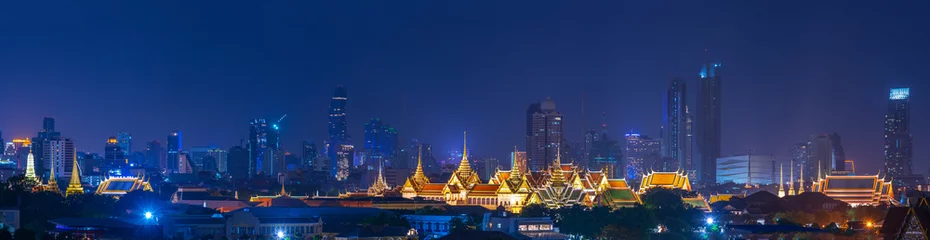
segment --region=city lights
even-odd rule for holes
[[[285,235],[283,231],[278,231],[276,234],[277,237],[280,238],[284,238]]]
[[[145,219],[152,219],[153,217],[153,213],[151,212],[145,212],[144,215]]]
[[[714,224],[714,219],[711,217],[707,217],[705,220],[706,224],[710,225],[713,224]]]

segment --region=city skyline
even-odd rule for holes
[[[567,14],[584,18],[567,23],[535,13],[502,17],[513,25],[497,26],[468,17],[436,19],[441,24],[472,23],[448,29],[427,24],[393,20],[383,23],[365,22],[336,29],[314,27],[276,18],[268,21],[291,24],[336,36],[304,44],[299,42],[311,36],[282,29],[263,30],[249,23],[248,18],[225,25],[209,18],[228,19],[234,16],[221,13],[197,18],[185,11],[154,5],[149,16],[168,16],[162,24],[179,27],[178,38],[211,45],[208,51],[181,54],[186,47],[160,42],[154,47],[167,50],[162,55],[142,48],[144,42],[131,41],[137,33],[98,19],[81,19],[72,24],[98,27],[114,39],[109,41],[83,31],[61,31],[53,19],[11,29],[13,38],[1,40],[6,46],[17,45],[2,62],[1,100],[8,110],[0,124],[4,139],[35,137],[44,115],[58,119],[56,130],[74,141],[78,151],[103,152],[107,137],[128,131],[137,143],[155,140],[165,143],[165,136],[176,129],[184,132],[184,147],[215,145],[227,149],[247,138],[248,120],[290,114],[282,129],[282,148],[296,154],[305,139],[321,147],[326,137],[327,106],[335,85],[343,84],[352,94],[348,106],[348,130],[354,145],[359,146],[365,120],[376,116],[396,127],[403,143],[413,137],[433,144],[436,153],[458,148],[458,133],[466,129],[474,140],[471,151],[503,159],[514,145],[521,146],[525,106],[551,96],[565,117],[565,137],[570,141],[581,141],[584,126],[595,129],[602,122],[595,117],[602,112],[610,114],[611,136],[622,136],[629,128],[649,136],[660,136],[662,94],[670,77],[680,77],[694,87],[699,69],[708,59],[726,64],[723,92],[722,156],[755,152],[775,155],[780,160],[787,160],[792,144],[810,139],[811,135],[836,132],[842,135],[847,157],[858,162],[861,169],[879,169],[883,164],[882,128],[889,88],[908,87],[913,91],[912,135],[917,146],[930,135],[930,129],[919,124],[929,116],[920,106],[927,106],[927,75],[928,33],[912,31],[926,26],[907,19],[918,18],[917,7],[857,4],[831,13],[749,3],[759,10],[768,7],[773,12],[754,18],[722,6],[688,6],[689,2],[652,17],[626,10],[617,13],[601,10],[571,6]],[[381,32],[378,25],[419,27],[449,35],[434,36],[417,31],[397,33]],[[216,38],[197,34],[199,29],[216,26],[228,27],[242,23],[245,34],[219,31]],[[260,31],[297,38],[266,45],[247,35]],[[747,20],[701,33],[687,28],[734,20]],[[914,166],[926,166],[930,150],[914,148]],[[631,13],[626,20],[585,28],[601,19]],[[795,28],[813,21],[812,25],[844,23],[827,34],[817,27]],[[154,32],[141,36],[157,39],[166,31],[144,23],[140,28]],[[319,46],[367,37],[374,38],[336,45],[336,49],[362,48],[346,52]],[[899,11],[897,19],[882,19],[870,11]],[[692,23],[657,21],[673,15],[696,20]],[[257,92],[248,80],[258,79],[272,88]],[[873,24],[855,28],[846,20],[863,18]],[[482,13],[519,8],[504,2]],[[69,16],[78,14],[56,5],[49,12]],[[549,40],[529,39],[524,36],[550,35],[569,31]],[[449,45],[431,46],[423,38],[435,37]],[[138,21],[131,10],[112,17]],[[77,43],[89,43],[86,49],[75,50],[74,44],[56,39],[69,39]],[[456,30],[471,35],[491,34],[459,40]],[[231,4],[223,10],[247,11],[247,7]],[[378,15],[398,10],[393,7],[385,10],[364,9]],[[101,108],[99,103],[112,99],[127,99],[110,103],[114,107]],[[542,4],[533,10],[552,11],[557,7]],[[624,9],[658,7],[647,2]],[[809,9],[829,8],[827,3],[814,3]],[[635,18],[656,21],[651,24],[635,24]],[[803,20],[784,22],[787,16],[803,16]],[[24,20],[42,17],[9,13]],[[35,33],[30,29],[49,27],[47,33]],[[412,20],[423,15],[405,10]],[[347,30],[358,26],[358,38]],[[925,173],[926,167],[914,167],[915,173]],[[538,24],[557,26],[553,28],[532,28]],[[42,49],[27,42],[45,42]],[[243,50],[237,46],[253,46],[258,50]],[[514,33],[496,33],[492,31],[513,29]],[[109,45],[110,41],[123,41],[125,45]],[[798,44],[797,36],[811,38]],[[679,39],[653,43],[652,39]],[[128,55],[143,55],[149,62]],[[202,25],[185,25],[187,19]],[[296,54],[282,51],[297,47]],[[582,94],[586,113],[581,114]],[[283,16],[301,16],[287,11]],[[670,29],[663,33],[648,29]],[[761,30],[753,25],[771,26]]]

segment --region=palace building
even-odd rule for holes
[[[827,175],[827,176],[814,182],[811,187],[812,191],[816,192],[820,192],[832,198],[843,201],[853,206],[864,205],[877,205],[894,201],[894,195],[891,181],[887,181],[877,175],[869,176],[835,176]]]
[[[588,206],[599,205],[617,207],[632,206],[641,202],[638,196],[623,179],[611,179],[602,171],[593,171],[579,168],[572,164],[562,164],[558,155],[553,164],[543,171],[532,171],[521,169],[519,164],[513,164],[514,168],[509,171],[499,170],[485,183],[480,180],[478,175],[469,165],[466,144],[461,162],[448,181],[434,183],[422,173],[422,161],[418,160],[417,170],[405,183],[401,191],[402,196],[409,199],[420,198],[445,202],[450,205],[476,205],[491,209],[501,207],[518,214],[526,204],[541,204],[551,208],[569,207],[577,205]]]
[[[109,195],[117,198],[133,191],[139,190],[152,192],[153,190],[148,180],[143,174],[139,176],[110,176],[99,185],[96,191],[96,194],[101,195]]]

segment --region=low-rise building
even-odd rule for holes
[[[5,229],[11,232],[22,227],[20,224],[20,210],[13,208],[7,209],[0,209],[0,229]]]
[[[569,239],[569,236],[559,233],[555,227],[552,219],[547,217],[514,217],[506,215],[489,217],[485,227],[486,231],[498,231],[506,233],[519,239]]]

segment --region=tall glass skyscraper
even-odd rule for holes
[[[693,169],[691,165],[686,163],[686,155],[684,146],[687,142],[686,129],[687,120],[686,111],[687,104],[686,103],[686,85],[684,80],[680,78],[673,78],[670,83],[665,96],[663,114],[663,122],[664,136],[662,136],[662,156],[677,161],[677,165],[683,170],[689,171]]]
[[[374,164],[382,163],[386,166],[393,167],[394,165],[390,161],[396,156],[398,145],[398,135],[397,130],[390,126],[384,123],[378,118],[372,118],[365,126],[365,149],[369,152]]]
[[[277,124],[270,124],[264,119],[254,119],[250,121],[249,142],[249,177],[254,177],[263,174],[271,176],[275,175],[283,169],[283,156],[280,156],[279,132],[280,128]]]
[[[529,126],[527,134],[527,163],[530,170],[537,171],[543,171],[555,161],[563,136],[562,114],[556,111],[556,105],[552,99],[547,98],[542,103],[530,105],[527,114]]]
[[[347,101],[347,90],[342,86],[340,85],[336,87],[331,103],[329,111],[329,127],[328,131],[329,135],[329,139],[326,147],[327,155],[331,162],[331,175],[336,176],[345,163],[341,165],[339,164],[340,158],[345,158],[348,154],[343,152],[344,149],[350,149],[343,146],[345,145],[349,145],[350,137],[347,133],[346,127],[347,123],[345,109]],[[347,169],[341,169],[347,172],[349,166],[343,166]]]
[[[901,179],[912,174],[912,155],[913,157],[912,137],[910,131],[910,115],[909,88],[891,88],[890,92],[887,112],[885,116],[884,141],[884,150],[885,172],[894,179]]]
[[[182,146],[182,135],[180,130],[172,132],[168,135],[167,140],[167,172],[172,173],[177,173],[179,169],[181,160],[179,156]]]
[[[123,152],[123,155],[127,157],[131,155],[131,134],[127,132],[119,132],[116,137],[119,146]]]
[[[716,159],[721,156],[721,114],[722,92],[720,74],[719,69],[722,64],[716,63],[709,63],[704,65],[700,73],[698,97],[697,99],[698,103],[696,125],[696,145],[697,149],[696,162],[694,167],[697,173],[697,182],[710,184],[716,182]]]

